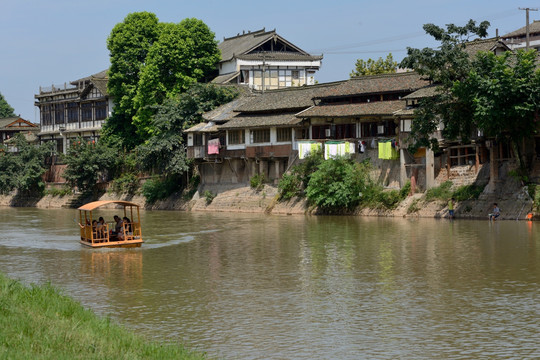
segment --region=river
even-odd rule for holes
[[[0,208],[0,271],[26,283],[50,282],[100,315],[107,316],[150,338],[179,341],[205,352],[212,358],[237,359],[473,359],[540,358],[540,224],[527,222],[383,218],[279,216],[251,214],[197,213],[170,211],[145,211],[141,213],[145,243],[138,249],[87,249],[78,244],[78,228],[73,219],[77,211],[65,209]],[[115,210],[104,210],[100,214],[111,220]]]

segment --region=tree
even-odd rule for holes
[[[22,134],[16,134],[13,138],[15,142],[16,152],[8,152],[6,146],[0,145],[0,193],[8,193],[16,189],[23,193],[41,192],[44,188],[44,182],[42,177],[46,170],[45,162],[45,158],[54,153],[54,144],[51,142],[40,145],[29,144]]]
[[[64,172],[64,176],[71,185],[76,187],[83,192],[95,189],[95,187],[99,179],[109,173],[113,173],[119,163],[118,150],[103,144],[99,141],[96,143],[85,140],[79,137],[72,144],[68,149],[65,157],[65,161],[67,166]]]
[[[390,52],[384,60],[381,56],[378,60],[369,59],[365,62],[363,59],[359,59],[356,61],[355,68],[350,74],[351,77],[360,76],[381,74],[390,73],[395,73],[398,65],[396,61],[394,61],[391,53]]]
[[[475,21],[471,20],[463,27],[452,24],[446,25],[446,30],[433,24],[427,24],[423,26],[424,30],[436,40],[440,42],[440,46],[436,49],[428,48],[421,49],[407,48],[407,55],[399,66],[403,68],[409,68],[424,76],[435,84],[436,88],[434,96],[421,101],[419,109],[415,113],[415,118],[412,125],[411,134],[414,141],[413,147],[427,146],[436,149],[439,143],[432,136],[441,122],[444,126],[443,135],[450,140],[460,138],[465,140],[470,137],[473,127],[472,122],[468,120],[472,110],[468,101],[458,101],[452,91],[455,82],[466,79],[471,69],[472,63],[472,58],[466,50],[466,44],[474,35],[482,38],[487,36],[487,29],[490,23],[485,21],[477,25]]]
[[[141,72],[141,76],[138,86],[138,91],[134,101],[137,111],[134,121],[139,136],[145,139],[154,132],[151,120],[153,113],[152,105],[162,104],[165,99],[173,97],[185,91],[189,86],[202,80],[214,71],[220,59],[220,53],[213,33],[201,20],[193,19],[185,19],[177,24],[162,24],[159,39],[154,43],[147,56],[145,65]]]
[[[108,45],[111,55],[111,67],[109,73],[109,92],[118,104],[104,131],[106,139],[118,137],[116,141],[131,148],[146,141],[153,132],[152,117],[156,112],[156,105],[162,104],[166,99],[171,98],[185,91],[190,85],[206,78],[215,68],[221,57],[213,33],[200,19],[185,19],[178,24],[160,23],[154,14],[144,12],[131,14],[121,23],[116,25],[108,39]]]
[[[166,173],[170,175],[179,175],[188,170],[188,163],[186,156],[182,131],[189,127],[202,121],[202,114],[222,104],[232,101],[239,94],[235,88],[222,87],[211,84],[197,84],[192,85],[187,91],[167,100],[161,105],[155,107],[156,114],[153,119],[152,125],[155,130],[153,136],[144,144],[138,147],[141,162],[146,170],[151,170],[157,173]]]
[[[14,112],[14,110],[8,103],[5,99],[3,95],[0,92],[0,118],[12,117],[16,116]]]
[[[107,121],[103,130],[104,137],[110,141],[112,137],[114,142],[118,142],[122,145],[131,148],[141,143],[136,133],[136,128],[131,122],[137,111],[134,100],[137,93],[141,70],[146,62],[147,55],[150,49],[159,36],[160,31],[158,18],[154,14],[147,12],[130,13],[122,23],[116,24],[107,40],[107,47],[110,53],[111,66],[109,70],[108,91],[110,95],[115,101],[115,105],[112,116]]]
[[[540,71],[536,67],[537,51],[533,50],[527,51],[519,50],[515,53],[507,52],[498,56],[490,52],[480,52],[473,61],[470,72],[466,78],[455,82],[452,92],[458,103],[462,103],[472,110],[467,117],[460,120],[482,130],[485,136],[498,139],[508,139],[513,149],[520,166],[521,175],[525,175],[529,165],[521,150],[521,144],[525,139],[532,138],[537,131],[537,123],[540,107]]]

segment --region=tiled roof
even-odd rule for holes
[[[413,108],[404,108],[406,109],[402,109],[395,112],[394,113],[393,115],[396,116],[413,116],[414,114],[415,109]]]
[[[506,34],[501,37],[505,39],[517,37],[522,37],[526,36],[526,26],[512,32]],[[536,34],[540,33],[540,21],[536,20],[529,24],[529,33],[532,34]]]
[[[219,129],[232,129],[247,128],[264,127],[287,126],[293,126],[302,121],[295,117],[296,112],[287,112],[289,113],[271,114],[257,114],[245,115],[243,114],[239,115],[230,121],[224,124],[219,126]]]
[[[370,116],[381,116],[392,115],[397,111],[405,108],[406,104],[405,100],[394,100],[392,101],[380,101],[365,103],[342,104],[330,105],[323,105],[315,106],[297,115],[297,117],[305,118],[310,117],[347,117]]]
[[[402,98],[405,99],[417,99],[434,96],[436,94],[437,90],[437,86],[435,85],[431,85],[420,89]]]
[[[420,75],[414,72],[399,73],[378,75],[354,77],[342,83],[338,86],[330,87],[324,92],[317,96],[320,98],[342,97],[358,95],[378,94],[407,91],[414,91],[429,84],[427,80],[422,79]]]
[[[209,121],[211,122],[204,122],[197,124],[190,128],[186,130],[184,130],[185,133],[196,132],[216,132],[219,130],[217,125],[213,122]]]
[[[465,52],[472,56],[476,55],[480,51],[493,51],[498,48],[505,51],[511,50],[498,38],[491,38],[487,39],[478,39],[465,43]]]
[[[276,90],[269,90],[252,99],[243,105],[238,107],[236,111],[247,112],[264,112],[273,111],[302,110],[314,104],[312,99],[319,96],[327,91],[331,88],[338,86],[342,82],[337,82],[333,83],[329,83],[280,89]]]
[[[0,118],[0,129],[3,130],[22,130],[35,131],[39,131],[40,128],[39,125],[34,124],[30,122],[19,117],[10,117],[6,118]],[[20,121],[24,122],[27,126],[21,126],[11,125],[18,122]]]
[[[76,85],[80,82],[84,82],[85,81],[93,79],[91,78],[104,79],[108,79],[108,70],[110,69],[105,69],[95,74],[79,79],[75,80],[70,82],[71,84]]]
[[[281,61],[313,61],[322,60],[323,56],[318,56],[307,54],[300,53],[296,52],[259,52],[255,53],[240,55],[237,56],[238,59],[247,60],[263,60],[263,59],[268,61],[272,60]]]
[[[263,44],[271,39],[278,39],[283,42],[287,43],[290,48],[307,55],[307,53],[287,41],[276,33],[275,29],[267,32],[263,29],[257,31],[240,34],[236,36],[224,39],[218,46],[221,51],[221,55],[222,61],[230,61],[233,57],[246,54],[251,50]]]
[[[252,99],[253,95],[247,93],[241,95],[237,98],[232,101],[222,105],[218,107],[211,111],[207,112],[203,114],[203,118],[208,121],[213,121],[219,123],[227,121],[233,118],[239,114],[236,111],[236,109]]]
[[[238,70],[237,72],[229,73],[221,75],[218,76],[211,81],[212,83],[219,84],[225,84],[236,78],[240,73]]]

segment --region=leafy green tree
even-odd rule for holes
[[[345,210],[351,210],[355,207],[360,204],[363,192],[370,186],[371,182],[366,165],[357,163],[350,159],[342,158],[325,160],[319,165],[317,170],[312,174],[306,189],[306,194],[309,202],[316,205],[323,211],[329,213],[336,213]]]
[[[472,63],[472,57],[466,50],[467,43],[474,35],[482,38],[487,36],[487,30],[490,22],[484,21],[477,25],[475,21],[471,20],[463,27],[450,24],[444,29],[433,24],[427,24],[423,26],[424,30],[436,40],[440,42],[440,46],[435,49],[429,48],[420,49],[408,48],[407,55],[401,63],[399,67],[412,69],[432,81],[436,87],[435,96],[421,101],[412,125],[411,134],[414,141],[414,147],[425,146],[437,149],[438,141],[432,137],[440,123],[444,124],[443,134],[446,138],[453,139],[461,138],[465,140],[469,138],[473,128],[471,121],[460,121],[467,118],[472,111],[469,102],[458,102],[452,91],[455,82],[466,79],[471,69]]]
[[[363,59],[359,59],[356,61],[355,68],[350,74],[351,77],[361,76],[382,74],[389,73],[395,73],[397,69],[398,63],[394,61],[391,53],[390,52],[384,60],[381,56],[378,60],[369,59],[365,62]]]
[[[147,55],[160,33],[159,21],[155,14],[147,12],[130,13],[122,22],[115,25],[107,40],[107,47],[110,53],[111,64],[108,75],[108,93],[114,98],[115,104],[112,116],[108,120],[104,128],[104,138],[113,138],[113,142],[119,142],[130,149],[141,142],[136,133],[136,128],[131,122],[137,111],[134,100],[137,93],[141,72],[147,60]]]
[[[184,20],[177,24],[168,23],[162,24],[159,38],[153,45],[148,53],[145,65],[142,70],[135,102],[137,113],[134,119],[138,134],[144,139],[154,132],[151,119],[153,112],[152,105],[161,104],[165,99],[173,97],[185,91],[193,84],[206,78],[215,68],[220,59],[220,54],[215,37],[206,24],[199,19],[184,19]]]
[[[159,173],[166,173],[170,175],[178,175],[184,173],[189,167],[186,157],[184,140],[182,131],[187,128],[202,121],[202,114],[220,105],[231,101],[239,94],[235,88],[217,86],[212,84],[203,84],[195,83],[187,91],[167,100],[161,105],[155,107],[156,114],[153,119],[154,134],[146,143],[138,147],[139,155],[144,168]]]
[[[523,154],[521,145],[525,139],[532,138],[537,131],[537,120],[540,109],[540,73],[536,65],[537,51],[533,50],[527,51],[519,50],[515,53],[509,51],[499,56],[489,52],[479,53],[472,63],[471,70],[466,78],[455,82],[452,91],[458,104],[464,104],[473,111],[464,115],[459,121],[467,123],[483,131],[485,136],[500,139],[508,139],[515,153],[523,175],[525,175],[529,164]]]
[[[64,172],[64,176],[71,186],[76,186],[80,191],[84,192],[95,189],[99,179],[115,171],[119,164],[119,153],[118,149],[103,144],[99,141],[96,143],[87,141],[78,137],[68,149],[65,157],[65,161],[67,166]]]
[[[17,152],[8,152],[4,145],[0,145],[0,193],[8,193],[16,189],[22,193],[40,193],[44,188],[45,184],[42,177],[46,170],[45,162],[45,158],[54,153],[54,144],[51,142],[40,145],[29,144],[22,134],[16,134],[14,139]]]
[[[14,110],[8,103],[5,99],[3,95],[0,92],[0,118],[3,118],[16,116],[14,112]]]
[[[178,24],[168,23],[160,23],[154,14],[145,12],[129,14],[122,23],[116,25],[110,35],[107,43],[111,58],[111,67],[109,73],[109,93],[117,103],[112,116],[105,126],[104,134],[107,141],[121,144],[130,148],[147,140],[154,131],[152,117],[156,112],[156,105],[162,104],[166,99],[171,98],[185,91],[192,84],[205,79],[215,68],[221,56],[214,35],[203,21],[195,19],[185,19]]]

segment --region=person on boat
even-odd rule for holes
[[[105,225],[105,221],[103,217],[99,217],[98,223],[97,223],[96,227],[97,233],[99,238],[105,238],[105,230],[106,226]]]
[[[122,220],[118,215],[114,215],[115,227],[114,234],[118,234],[120,233],[123,226],[122,224],[123,224]]]
[[[131,222],[129,218],[125,217],[123,219],[123,224],[121,230],[118,234],[118,238],[121,240],[124,240],[126,235],[132,235],[131,226]]]

